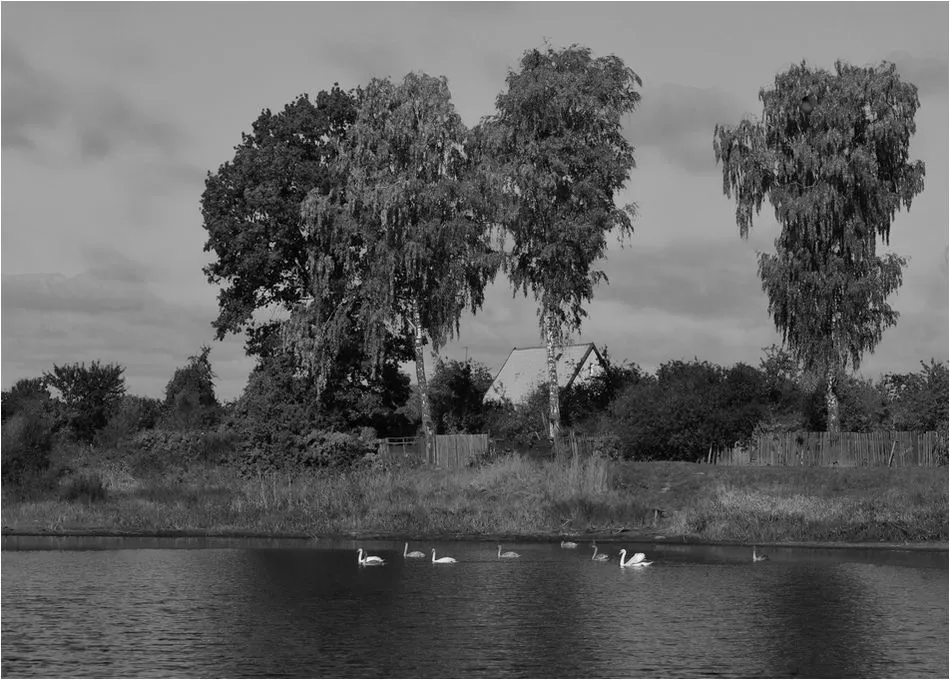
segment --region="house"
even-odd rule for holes
[[[484,401],[501,401],[506,398],[515,404],[523,402],[538,386],[547,382],[547,356],[545,347],[519,348],[515,347],[511,352],[484,397]],[[593,343],[567,345],[556,349],[558,383],[561,388],[580,383],[602,373],[604,369],[604,361]]]

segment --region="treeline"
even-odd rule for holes
[[[623,459],[696,461],[710,450],[748,443],[761,436],[776,432],[825,431],[827,423],[826,384],[802,372],[787,351],[775,346],[767,348],[757,367],[740,363],[727,367],[701,360],[666,362],[651,374],[632,364],[613,364],[605,351],[606,371],[586,383],[560,390],[562,423],[577,433],[605,438],[609,453]],[[548,451],[549,447],[547,413],[547,385],[540,385],[523,404],[482,404],[481,397],[492,383],[487,368],[476,363],[447,362],[437,366],[431,395],[438,432],[489,432],[500,449]],[[876,380],[841,375],[839,414],[843,431],[937,430],[946,436],[948,425],[948,366],[932,359],[916,373],[888,373]]]
[[[204,347],[173,373],[160,400],[127,394],[123,366],[99,363],[56,366],[39,377],[21,380],[2,394],[2,476],[6,493],[67,488],[94,495],[105,493],[101,479],[89,480],[78,471],[110,465],[140,477],[205,466],[230,466],[248,475],[277,470],[290,472],[373,461],[378,437],[411,436],[422,430],[415,385],[394,367],[372,379],[341,381],[339,389],[316,391],[313,381],[298,371],[292,357],[280,354],[259,361],[239,398],[223,405],[216,397],[208,347]],[[710,448],[724,448],[775,432],[824,429],[825,421],[824,385],[802,373],[784,349],[769,347],[756,367],[741,363],[726,367],[700,360],[667,362],[651,374],[630,363],[615,364],[605,350],[606,370],[587,383],[560,391],[563,423],[577,433],[602,437],[613,457],[636,460],[699,460]],[[428,386],[436,433],[489,433],[497,451],[549,453],[547,391],[543,384],[522,404],[483,402],[493,374],[478,361],[439,361]],[[844,431],[937,430],[946,436],[948,424],[948,365],[932,360],[915,373],[889,373],[876,380],[842,377],[840,416]]]

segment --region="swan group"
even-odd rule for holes
[[[627,549],[620,549],[619,562],[621,568],[633,568],[649,566],[654,562],[646,559],[645,553],[640,552],[634,553],[627,559]],[[368,554],[364,552],[363,548],[358,548],[357,561],[359,566],[385,566],[386,562],[382,557]],[[459,561],[450,556],[436,557],[436,548],[431,548],[431,560],[433,564],[454,564]],[[607,554],[599,552],[596,542],[592,542],[593,553],[590,560],[600,562],[609,562],[611,558]],[[502,544],[497,544],[497,559],[514,559],[522,557],[519,553],[512,551],[502,551]],[[424,558],[425,554],[420,551],[408,551],[409,545],[407,541],[404,545],[403,558]],[[767,556],[757,552],[756,546],[753,546],[753,562],[768,560]],[[561,540],[561,548],[577,548],[577,543]]]

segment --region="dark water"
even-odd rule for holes
[[[401,542],[361,542],[389,561],[384,567],[358,568],[354,542],[319,543],[253,542],[4,539],[2,574],[2,676],[345,677],[614,677],[661,676],[948,677],[948,563],[946,551],[769,549],[771,560],[753,565],[749,548],[619,544],[601,544],[614,557],[621,547],[644,549],[655,564],[637,572],[591,561],[586,544],[574,551],[543,543],[505,545],[523,554],[520,560],[497,561],[494,543],[438,543],[438,552],[461,560],[448,566],[401,558]]]

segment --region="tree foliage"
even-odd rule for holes
[[[554,345],[562,344],[569,333],[579,328],[594,287],[607,276],[593,265],[606,253],[606,234],[616,228],[622,237],[632,233],[633,204],[621,209],[614,203],[614,194],[623,187],[634,164],[634,151],[622,133],[622,116],[633,111],[641,96],[635,89],[641,84],[639,77],[616,56],[593,58],[588,48],[575,45],[558,51],[550,47],[525,51],[518,71],[507,74],[507,90],[497,97],[495,115],[483,122],[483,136],[503,181],[499,219],[511,244],[505,267],[516,292],[531,293],[539,303],[539,319],[549,354],[549,385],[557,385]],[[557,388],[550,389],[552,438],[560,420]]]
[[[346,181],[326,195],[313,191],[304,205],[314,298],[313,304],[299,306],[288,327],[289,343],[313,372],[321,389],[346,338],[356,329],[363,337],[365,353],[375,366],[382,365],[387,338],[393,336],[413,343],[425,427],[430,430],[422,349],[427,342],[436,350],[457,331],[461,313],[467,308],[475,311],[482,305],[484,288],[495,274],[497,263],[482,214],[479,184],[472,178],[470,158],[466,151],[469,134],[452,105],[446,79],[411,73],[398,84],[376,78],[364,89],[357,117],[339,146],[335,169]]]
[[[483,398],[493,381],[493,376],[486,366],[476,361],[461,362],[456,360],[446,361],[440,360],[436,365],[429,386],[429,394],[431,402],[433,419],[437,433],[479,433],[484,432],[486,413],[489,407],[483,403]]]
[[[221,409],[214,392],[214,380],[215,376],[210,360],[210,347],[203,345],[198,355],[190,356],[185,366],[177,368],[166,386],[164,405],[166,425],[175,429],[204,429],[214,426],[219,420]]]
[[[106,425],[120,403],[125,392],[124,367],[114,364],[103,365],[97,360],[86,367],[85,363],[60,366],[54,364],[52,372],[43,373],[45,384],[59,391],[65,410],[64,414],[65,422],[78,442],[92,442],[96,433]]]
[[[876,67],[856,67],[838,61],[834,73],[800,64],[777,76],[773,87],[759,91],[763,107],[762,121],[742,120],[736,127],[716,126],[713,139],[716,158],[723,166],[723,192],[736,200],[736,219],[742,238],[747,236],[754,215],[768,199],[783,230],[775,241],[776,253],[759,255],[759,275],[769,299],[769,311],[787,346],[804,368],[824,374],[828,385],[829,429],[836,429],[836,384],[849,363],[856,370],[864,353],[874,350],[886,329],[897,322],[898,314],[885,301],[900,285],[905,260],[893,254],[877,255],[877,239],[889,242],[891,223],[900,207],[909,209],[913,198],[923,190],[924,164],[909,161],[909,142],[915,131],[914,117],[919,104],[916,87],[901,81],[894,65],[886,62]]]
[[[217,259],[203,269],[210,283],[224,285],[219,294],[219,315],[213,323],[218,338],[247,329],[249,354],[258,355],[274,347],[266,338],[275,332],[277,321],[259,325],[252,321],[253,312],[273,305],[288,310],[310,294],[311,284],[307,245],[301,217],[301,203],[312,190],[326,195],[339,181],[331,169],[339,140],[354,120],[359,92],[345,92],[335,85],[330,91],[320,91],[313,102],[304,93],[279,112],[264,109],[248,133],[244,133],[231,161],[226,162],[213,174],[209,172],[201,201],[204,229],[209,233],[204,251],[213,251]]]
[[[610,407],[610,415],[618,424],[617,429],[627,456],[643,460],[697,460],[707,454],[710,447],[717,450],[749,439],[756,425],[768,413],[765,401],[766,383],[762,373],[744,364],[738,364],[728,369],[706,362],[671,361],[660,366],[656,374],[629,386]]]
[[[9,390],[2,391],[2,399],[0,409],[2,413],[2,421],[5,422],[17,414],[35,405],[48,410],[50,405],[51,395],[43,378],[27,378],[18,380]]]

